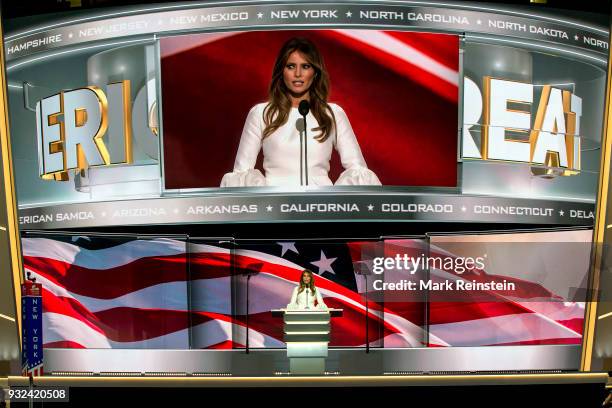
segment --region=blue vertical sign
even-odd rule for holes
[[[27,280],[22,284],[22,374],[25,376],[39,376],[43,374],[43,357],[42,308],[42,285],[33,281]]]

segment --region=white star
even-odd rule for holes
[[[173,209],[174,214],[178,214],[179,210],[175,208],[174,211]]]
[[[273,206],[270,205],[269,204],[266,208],[268,212],[271,212],[273,210]]]
[[[577,35],[574,36],[574,37],[576,41],[578,41],[580,37]]]
[[[367,206],[368,210],[368,211],[372,211],[374,210],[374,206],[371,204]]]
[[[346,14],[347,17],[350,18],[352,17],[352,14],[349,10]]]
[[[291,251],[297,254],[299,254],[299,253],[295,246],[295,242],[277,242],[278,245],[281,245],[282,249],[281,257],[284,256],[287,251]]]
[[[461,210],[464,212],[467,210],[465,206],[462,206]]]
[[[311,262],[311,263],[319,268],[318,275],[322,275],[323,273],[328,272],[335,275],[335,273],[332,268],[331,265],[337,258],[327,258],[322,250],[321,251],[321,258],[319,261]]]
[[[261,19],[262,17],[263,19],[263,13],[259,12],[261,13],[257,13],[257,17]]]
[[[480,25],[482,24],[482,21],[481,20],[477,20],[477,24]]]
[[[560,210],[559,213],[560,216],[563,216],[564,215],[564,211],[562,210]]]
[[[71,38],[73,37],[73,33],[69,33],[68,37]]]

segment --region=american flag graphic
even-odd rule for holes
[[[501,292],[468,294],[463,298],[445,302],[443,298],[420,299],[410,295],[369,293],[366,307],[366,279],[373,279],[362,274],[370,268],[372,256],[393,256],[399,253],[419,254],[423,250],[424,240],[404,239],[380,241],[256,241],[237,244],[164,238],[147,239],[71,236],[28,236],[22,240],[25,270],[30,271],[43,286],[43,322],[44,344],[46,348],[224,349],[245,347],[247,334],[247,316],[250,347],[273,348],[284,347],[281,319],[272,317],[270,310],[286,306],[304,268],[314,270],[316,283],[327,306],[344,310],[343,316],[332,320],[331,347],[358,347],[366,344],[366,319],[370,345],[376,347],[430,347],[541,344],[576,344],[581,342],[585,304],[567,302],[537,283],[509,277],[499,277],[477,269],[460,275],[452,271],[430,270],[431,280],[453,279],[482,280],[494,278],[516,282],[517,290],[510,295]],[[405,271],[387,270],[385,281],[401,280],[406,277]],[[432,246],[430,252],[453,256]],[[247,284],[249,292],[248,306],[246,300]]]
[[[430,268],[428,278],[433,282],[454,281],[461,280],[481,283],[493,281],[499,282],[506,281],[515,285],[516,290],[434,292],[427,294],[427,331],[430,338],[442,340],[449,346],[535,345],[540,344],[580,344],[582,339],[585,303],[572,301],[551,291],[535,281],[539,270],[526,270],[520,278],[498,275],[474,268],[460,274],[453,270]],[[418,255],[422,250],[423,245],[419,240],[385,240],[384,245],[385,256],[393,256],[406,253]],[[427,249],[429,257],[447,258],[457,256],[431,243]],[[586,276],[588,261],[587,257],[584,261],[585,269],[575,272]],[[436,346],[436,343],[430,341],[429,346]],[[562,259],[562,254],[558,254],[558,259]]]
[[[44,374],[43,364],[41,364],[34,367],[32,369],[28,369],[24,367],[22,367],[22,375],[28,377],[26,376],[31,376],[30,375],[34,377],[39,376],[43,376]]]

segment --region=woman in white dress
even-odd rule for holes
[[[290,302],[287,306],[287,309],[292,310],[310,309],[319,310],[326,310],[328,309],[322,298],[320,291],[315,287],[313,272],[307,269],[305,269],[302,273],[299,284],[293,291]]]
[[[381,185],[377,176],[367,166],[346,114],[340,106],[327,102],[329,91],[329,79],[322,57],[314,44],[305,38],[292,38],[283,45],[276,60],[269,89],[269,102],[255,105],[248,114],[241,137],[235,161],[233,172],[225,174],[221,182],[221,187],[272,186],[329,186],[334,184],[328,176],[332,151],[334,147],[338,151],[344,170],[334,185]],[[309,101],[310,109],[306,117],[307,132],[305,146],[303,142],[304,122],[298,108],[301,101]],[[265,176],[255,168],[257,156],[263,148],[263,167]]]

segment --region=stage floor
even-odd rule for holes
[[[214,388],[223,387],[255,388],[298,387],[359,387],[450,386],[478,385],[585,384],[589,383],[607,385],[609,378],[608,373],[584,373],[530,374],[450,375],[404,375],[358,376],[327,375],[319,376],[298,376],[284,375],[265,377],[235,377],[231,376],[209,377],[181,376],[183,377],[147,376],[52,376],[33,377],[32,382],[33,386],[102,387],[210,387]],[[11,376],[4,379],[4,383],[9,386],[30,386],[30,379],[26,377]]]
[[[490,374],[553,373],[578,372],[580,364],[580,345],[527,345],[522,346],[468,347],[383,349],[370,349],[369,353],[360,348],[344,349],[330,348],[324,371],[345,375],[372,376],[399,375]],[[155,376],[159,373],[168,376],[194,376],[273,377],[290,371],[286,349],[253,349],[247,354],[244,349],[226,350],[159,350],[125,349],[44,349],[44,369],[47,374],[68,375],[136,375]]]
[[[30,379],[25,377],[10,377],[0,378],[0,386],[23,387],[28,390],[61,387],[69,391],[68,402],[39,402],[31,405],[27,402],[11,402],[10,408],[32,407],[59,408],[83,407],[103,402],[104,406],[123,407],[148,406],[198,406],[204,401],[224,401],[229,404],[272,405],[298,398],[313,398],[328,406],[346,406],[373,401],[378,404],[408,403],[415,407],[467,406],[471,408],[512,407],[600,407],[609,395],[606,385],[608,378],[608,373],[561,373],[556,374],[456,375],[398,375],[376,376],[345,376],[335,375],[300,377],[284,376],[260,377],[149,377],[145,376],[123,377],[96,376],[90,377],[67,377],[49,376]]]

